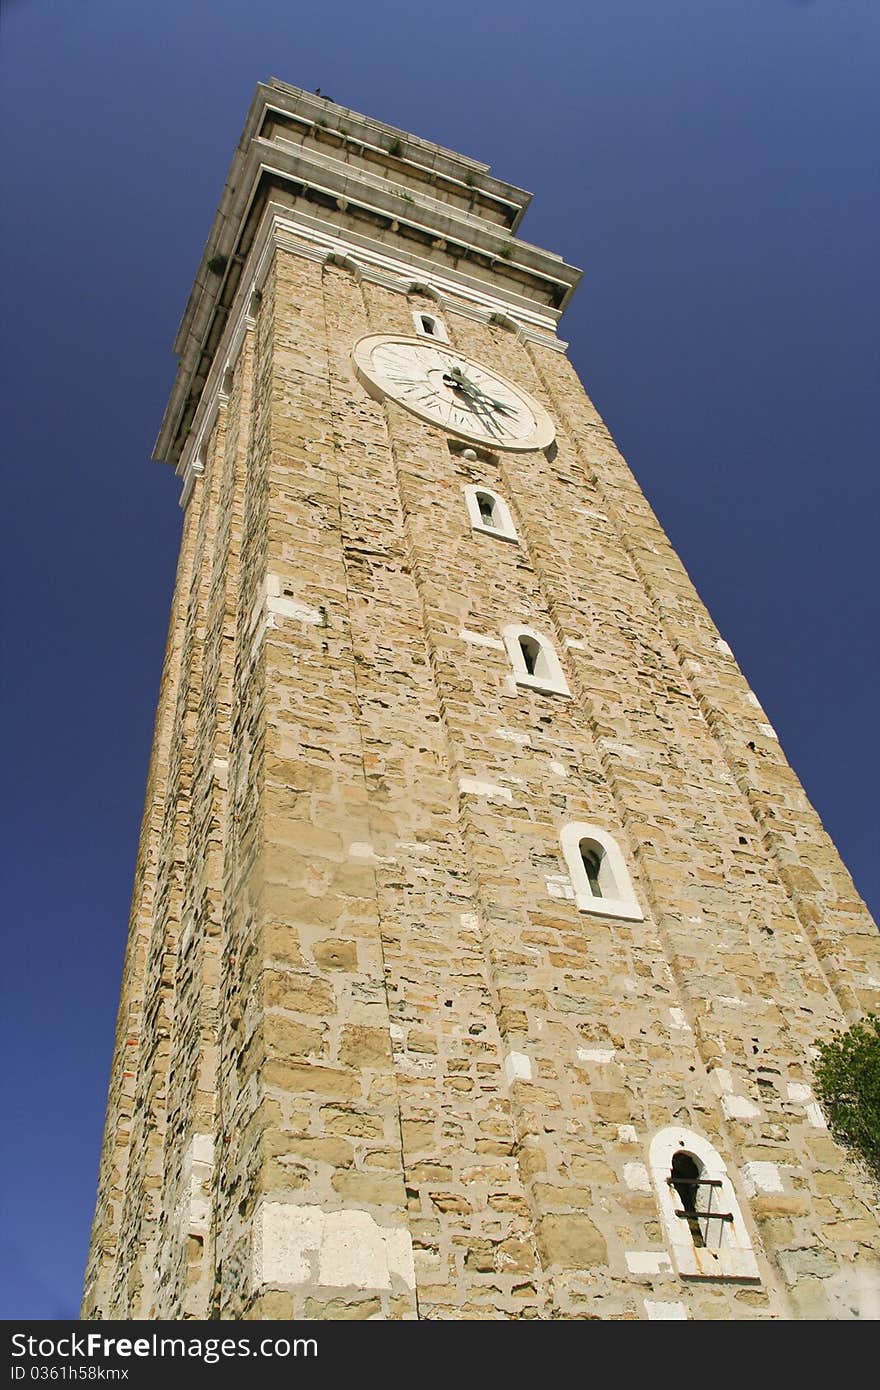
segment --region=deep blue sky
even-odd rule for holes
[[[149,458],[175,370],[170,348],[254,87],[270,75],[329,93],[339,102],[491,163],[495,174],[535,192],[522,234],[586,270],[562,329],[573,360],[778,731],[785,749],[876,915],[880,902],[877,856],[877,291],[880,8],[875,0],[449,0],[437,5],[388,0],[302,5],[289,0],[151,0],[2,0],[3,451],[6,471],[3,565],[6,905],[2,1218],[5,1241],[0,1316],[72,1316],[77,1307],[92,1209],[136,843],[180,524],[177,480]]]

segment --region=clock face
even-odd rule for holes
[[[377,400],[387,396],[417,416],[455,436],[500,449],[527,450],[543,449],[554,439],[554,425],[546,411],[523,390],[505,378],[458,353],[445,344],[426,342],[424,338],[372,334],[358,340],[353,355],[358,378]]]

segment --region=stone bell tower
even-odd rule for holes
[[[579,273],[516,236],[529,195],[491,176],[487,166],[274,80],[257,88],[175,344],[181,364],[155,452],[181,476],[185,521],[144,812],[83,1316],[131,1318],[845,1318],[880,1314],[878,1231],[868,1190],[831,1139],[809,1086],[814,1041],[880,1004],[880,938],[777,739],[569,363],[556,327]]]

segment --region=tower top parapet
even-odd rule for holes
[[[491,175],[488,165],[348,109],[327,98],[273,79],[256,89],[174,344],[180,365],[153,456],[176,465],[239,293],[253,282],[270,232],[282,230],[304,253],[326,259],[343,256],[386,277],[462,295],[465,300],[507,314],[536,329],[552,332],[582,274],[555,254],[524,242],[516,234],[532,195]]]

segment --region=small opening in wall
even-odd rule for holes
[[[678,1194],[685,1219],[695,1246],[702,1249],[705,1245],[705,1240],[699,1221],[697,1200],[701,1170],[692,1156],[684,1151],[679,1151],[673,1155],[670,1177],[670,1182]]]
[[[527,675],[534,676],[540,674],[538,668],[542,654],[540,644],[532,638],[527,636],[520,636],[518,640]]]
[[[602,856],[593,848],[582,843],[580,851],[591,893],[594,897],[599,898],[603,897],[602,889],[600,885],[599,876]]]
[[[421,314],[420,319],[422,330],[426,335],[433,336],[435,335],[435,320],[430,316]]]
[[[485,493],[479,492],[477,495],[477,501],[481,519],[484,524],[489,527],[497,528],[496,506],[493,498]]]

